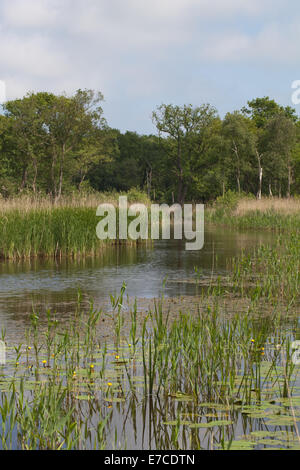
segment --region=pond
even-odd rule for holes
[[[29,325],[28,320],[34,306],[36,310],[45,312],[47,308],[55,309],[62,316],[70,311],[76,302],[79,288],[86,298],[91,298],[99,307],[112,293],[119,292],[124,281],[127,286],[126,292],[130,297],[145,298],[158,298],[164,290],[165,296],[171,297],[184,295],[193,296],[198,294],[200,290],[198,286],[186,283],[167,282],[163,290],[163,280],[175,281],[195,277],[195,267],[201,270],[201,279],[209,278],[213,275],[225,275],[228,269],[228,260],[244,251],[250,250],[261,244],[272,243],[276,237],[270,232],[240,232],[222,228],[211,228],[206,230],[204,248],[199,251],[186,251],[184,241],[157,241],[153,245],[141,245],[137,247],[123,246],[106,248],[99,257],[79,260],[63,260],[58,262],[51,260],[36,260],[13,263],[0,263],[0,328],[5,327],[8,334],[14,337]]]
[[[224,316],[224,307],[209,301],[198,318],[178,316],[176,321],[167,327],[158,307],[155,315],[143,332],[134,330],[137,324],[141,329],[143,319],[139,322],[140,311],[129,310],[124,317],[125,302],[119,296],[125,281],[128,299],[137,298],[144,305],[164,295],[171,308],[183,301],[198,302],[203,291],[203,284],[216,276],[225,276],[229,273],[231,258],[264,244],[273,244],[276,238],[271,232],[244,232],[210,227],[206,229],[204,248],[198,252],[186,251],[184,243],[176,241],[157,241],[154,245],[124,246],[106,248],[99,257],[74,260],[36,260],[0,264],[0,331],[6,331],[6,363],[0,367],[0,405],[15,388],[24,387],[26,396],[33,409],[39,410],[42,401],[52,417],[64,417],[51,424],[39,413],[33,415],[32,428],[39,421],[39,428],[31,431],[30,421],[19,395],[14,396],[16,404],[6,422],[11,423],[14,413],[18,414],[19,435],[15,424],[11,429],[10,444],[13,448],[28,447],[54,448],[58,447],[124,449],[217,449],[230,447],[234,449],[295,448],[299,445],[300,395],[299,366],[293,367],[290,357],[286,368],[285,338],[295,339],[300,332],[297,316],[292,316],[280,324],[272,314],[262,315],[262,305],[257,304],[259,316],[238,320]],[[73,319],[79,290],[84,301],[94,299],[94,310]],[[46,313],[48,308],[69,330],[67,335],[56,335],[55,324]],[[96,309],[104,305],[110,306],[98,326]],[[33,311],[38,312],[42,334],[35,332]],[[78,428],[68,420],[70,406],[75,414]],[[75,327],[78,321],[83,325],[83,333],[79,336]],[[229,299],[230,306],[239,306],[237,298]],[[102,335],[110,320],[111,334]],[[120,335],[120,328],[127,327],[127,337]],[[66,429],[69,433],[67,438],[60,440]],[[7,446],[2,434],[1,448]],[[63,388],[67,399],[60,400]],[[40,350],[37,341],[42,340],[44,345]],[[186,282],[194,278],[203,282]],[[30,327],[30,336],[23,336]],[[293,387],[293,399],[288,387]],[[58,421],[64,430],[56,427]]]

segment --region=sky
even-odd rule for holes
[[[130,130],[140,133],[156,133],[151,118],[152,111],[161,104],[191,104],[195,106],[208,103],[216,107],[222,118],[227,112],[242,108],[250,100],[257,97],[268,96],[283,105],[291,105],[300,115],[300,105],[293,105],[291,99],[293,82],[300,79],[300,2],[295,0],[72,0],[0,0],[0,80],[5,82],[7,99],[21,98],[28,92],[45,91],[72,94],[79,88],[101,91],[105,100],[103,104],[104,113],[109,125],[122,131]]]

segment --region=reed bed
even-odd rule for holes
[[[264,299],[271,302],[284,302],[288,304],[299,304],[300,296],[300,232],[296,231],[279,236],[274,246],[263,245],[259,247],[251,253],[243,254],[239,257],[232,260],[231,267],[233,271],[231,278],[232,284],[236,290],[242,296],[249,296],[253,299]]]
[[[16,260],[34,257],[58,257],[67,256],[71,257],[96,255],[105,245],[117,243],[113,240],[99,240],[96,235],[96,226],[100,220],[96,215],[97,206],[104,202],[113,204],[117,207],[119,194],[115,193],[104,193],[84,196],[76,194],[64,197],[54,205],[49,197],[35,198],[28,196],[7,200],[0,200],[0,258]],[[147,197],[141,193],[133,190],[127,194],[129,203],[137,200],[147,202]],[[131,239],[127,243],[134,243]]]
[[[292,231],[296,229],[300,230],[300,214],[288,215],[271,210],[265,212],[259,211],[247,212],[243,215],[238,216],[232,215],[231,216],[227,215],[219,219],[214,219],[222,224],[240,229],[259,229],[285,232]]]
[[[63,195],[59,200],[55,201],[49,196],[37,194],[22,194],[18,196],[6,199],[0,196],[0,214],[16,210],[23,212],[31,212],[35,210],[50,210],[54,208],[92,208],[96,210],[99,204],[106,203],[112,204],[118,206],[120,196],[127,196],[129,204],[139,202],[147,205],[151,204],[146,194],[136,189],[133,189],[127,192],[119,193],[117,191],[105,192],[84,193],[74,192],[67,195]]]
[[[49,257],[74,256],[91,254],[95,254],[103,246],[105,242],[98,239],[96,235],[96,226],[99,220],[96,216],[96,212],[93,208],[73,207],[72,208],[62,207],[63,208],[38,209],[25,212],[18,209],[14,209],[7,212],[0,218],[0,254],[1,258],[14,260],[39,256]]]
[[[240,216],[245,215],[246,213],[255,211],[262,212],[269,212],[269,211],[283,214],[288,215],[299,215],[300,211],[300,198],[279,198],[274,197],[270,198],[263,198],[260,200],[257,199],[243,198],[239,200],[236,208],[233,215]]]
[[[220,225],[230,226],[241,229],[260,229],[278,231],[291,231],[300,229],[300,199],[295,199],[263,198],[262,200],[258,200],[251,198],[246,198],[228,197],[228,200],[220,198],[214,206],[208,209],[206,213],[207,221]]]

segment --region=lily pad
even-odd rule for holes
[[[111,397],[113,398],[105,398],[104,401],[112,403],[118,403],[125,402],[125,398]]]
[[[176,394],[170,394],[169,396],[177,401],[194,401],[194,396],[186,394],[179,392],[174,393]]]
[[[227,420],[217,420],[213,421],[204,423],[191,423],[190,422],[189,427],[193,429],[196,428],[209,428],[217,426],[225,426],[230,425],[234,422],[233,421]]]
[[[225,442],[225,449],[234,450],[252,450],[256,445],[256,444],[250,441],[246,440],[234,440],[230,443],[231,442]]]
[[[95,398],[94,396],[88,395],[80,395],[76,396],[76,399],[79,400],[87,401]]]

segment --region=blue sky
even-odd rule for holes
[[[294,0],[136,0],[0,0],[0,80],[5,80],[8,99],[24,96],[28,91],[44,91],[73,93],[79,88],[90,88],[101,91],[106,99],[103,106],[109,125],[122,130],[134,130],[140,133],[155,133],[150,116],[155,107],[163,103],[199,105],[206,102],[214,105],[222,116],[228,111],[241,108],[250,99],[267,95],[284,105],[291,105],[292,81],[300,79],[300,3]],[[300,104],[295,108],[300,115]]]

